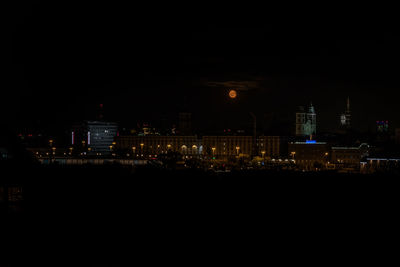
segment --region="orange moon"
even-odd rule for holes
[[[237,94],[238,93],[234,90],[230,90],[229,95],[230,98],[236,98]]]

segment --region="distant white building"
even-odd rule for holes
[[[92,121],[88,121],[87,124],[88,140],[87,145],[88,143],[88,148],[91,148],[91,154],[95,153],[99,153],[106,154],[111,152],[110,146],[112,146],[114,139],[117,135],[118,129],[118,124],[110,122]]]
[[[316,115],[314,107],[313,107],[311,103],[306,112],[305,107],[301,106],[299,107],[297,112],[296,113],[296,136],[308,136],[312,137],[312,136],[316,135]]]

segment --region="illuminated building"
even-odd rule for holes
[[[203,139],[204,155],[221,159],[225,159],[229,157],[236,156],[243,156],[250,157],[252,153],[254,136],[204,136]],[[260,156],[268,158],[277,158],[286,156],[287,152],[287,139],[279,136],[261,136],[256,139],[257,140],[256,147],[256,156]]]
[[[153,157],[158,155],[167,153],[169,151],[182,153],[180,154],[185,155],[189,155],[193,156],[202,154],[202,149],[201,140],[198,140],[196,136],[155,136],[150,135],[148,136],[120,136],[115,138],[116,144],[116,150],[125,154],[129,154],[135,157],[147,157],[151,156]]]
[[[361,173],[373,173],[377,172],[384,173],[393,173],[400,174],[400,157],[383,157],[375,158],[371,157],[366,159],[363,163],[362,161],[361,164],[360,169],[361,167]]]
[[[258,155],[261,155],[266,157],[267,158],[286,158],[288,150],[288,141],[286,137],[278,136],[261,136],[257,138],[258,142],[257,144],[258,150]]]
[[[114,139],[118,134],[118,125],[112,122],[96,121],[87,121],[81,125],[76,126],[71,130],[70,137],[70,143],[75,149],[75,150],[87,152],[87,154],[92,155],[96,155],[98,156],[111,154]]]
[[[335,169],[345,169],[349,171],[358,171],[360,167],[360,163],[362,155],[361,145],[360,147],[332,147],[331,150],[331,156],[330,160],[331,162],[335,167]]]
[[[387,120],[385,121],[376,121],[376,129],[378,133],[386,133],[388,132],[389,124],[388,126],[388,122]]]
[[[193,156],[203,156],[211,158],[226,159],[232,156],[246,156],[250,157],[253,145],[253,136],[203,136],[202,140],[194,136],[120,136],[116,138],[116,149],[118,153],[125,154],[134,155],[134,157],[145,157],[158,155],[167,153],[169,151],[178,152],[184,155]],[[287,152],[287,142],[285,138],[277,136],[262,136],[257,139],[257,155],[272,158],[277,158],[286,156]]]
[[[296,136],[310,136],[310,140],[311,139],[313,138],[311,137],[316,135],[316,115],[314,107],[313,107],[311,103],[307,111],[301,106],[299,107],[297,112],[296,113]]]
[[[345,128],[350,128],[351,126],[351,119],[350,104],[350,100],[348,96],[347,101],[346,109],[345,113],[341,114],[340,119],[340,125]]]
[[[250,156],[252,151],[253,141],[253,136],[203,136],[203,153],[205,156],[222,159],[226,158],[230,156],[237,156],[241,155],[246,156]]]
[[[288,142],[288,148],[289,156],[295,160],[296,165],[300,168],[304,170],[314,170],[317,168],[323,168],[328,161],[329,157],[329,148],[326,142],[317,142],[314,140],[308,140],[304,142]]]
[[[118,127],[116,123],[109,122],[91,121],[87,121],[87,147],[92,149],[90,154],[100,153],[105,154],[110,154],[112,149],[110,147],[114,141],[114,139],[117,135]]]

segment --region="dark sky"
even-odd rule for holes
[[[183,110],[192,111],[197,127],[208,128],[227,126],[241,126],[249,120],[248,111],[254,111],[261,122],[273,114],[284,120],[293,119],[296,106],[313,103],[318,114],[318,128],[324,130],[334,129],[338,124],[338,116],[344,109],[347,96],[351,98],[354,122],[358,128],[365,129],[378,119],[390,120],[391,125],[400,127],[397,93],[398,87],[400,34],[396,17],[376,10],[339,12],[348,9],[324,7],[319,11],[286,10],[282,7],[245,7],[217,6],[203,2],[195,6],[163,5],[155,4],[126,6],[109,3],[78,4],[37,1],[12,4],[8,9],[6,28],[6,68],[2,101],[3,117],[19,125],[29,125],[35,122],[45,125],[62,125],[94,117],[97,104],[104,103],[107,118],[126,124],[142,121],[157,122],[162,117],[174,118],[176,112]],[[225,94],[232,84],[239,85],[239,97],[235,103],[230,103]]]

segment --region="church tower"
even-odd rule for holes
[[[311,140],[313,138],[312,137],[316,135],[316,113],[312,104],[312,102],[307,110],[305,110],[302,106],[298,108],[298,110],[296,113],[296,136],[310,137]]]
[[[351,117],[350,104],[350,100],[348,96],[347,101],[347,103],[345,112],[340,116],[340,125],[344,128],[348,129],[351,128]]]

